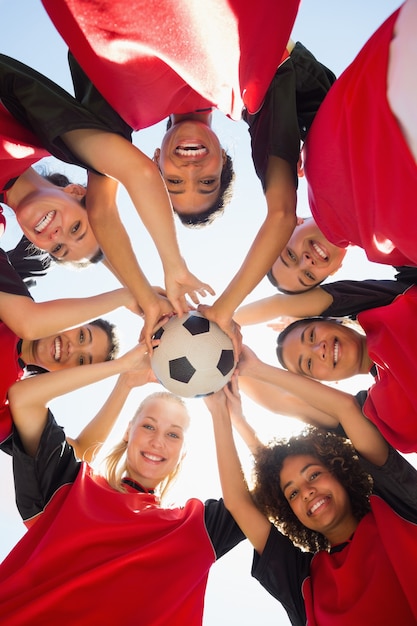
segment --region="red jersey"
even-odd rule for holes
[[[74,483],[61,486],[44,511],[0,567],[0,613],[2,622],[12,625],[35,624],[85,625],[118,624],[125,626],[148,626],[201,625],[205,590],[209,568],[217,557],[204,522],[204,503],[190,499],[183,508],[162,509],[155,496],[134,491],[120,493],[111,489],[105,480],[94,476],[88,465],[82,464]]]
[[[358,320],[366,333],[368,353],[378,369],[375,383],[369,390],[363,409],[365,414],[378,428],[391,445],[402,452],[417,452],[417,386],[415,380],[415,347],[417,343],[417,285],[395,299],[392,304],[359,313]]]
[[[330,241],[342,247],[352,244],[362,247],[371,261],[397,266],[417,264],[417,250],[414,237],[410,236],[410,225],[415,223],[414,207],[417,188],[417,166],[387,100],[387,73],[389,57],[389,48],[398,14],[397,10],[373,35],[352,63],[333,85],[318,111],[307,138],[305,148],[306,156],[305,167],[311,211],[319,227]]]
[[[417,527],[399,516],[382,499],[372,496],[371,501],[372,511],[361,520],[349,544],[339,551],[320,551],[314,557],[311,563],[311,576],[305,581],[303,586],[308,624],[312,626],[351,626],[355,623],[361,626],[367,624],[400,624],[404,626],[414,626],[417,622],[417,597],[415,591],[415,560],[417,556]]]
[[[203,11],[199,0],[152,0],[136,3],[131,0],[101,0],[92,4],[81,0],[43,0],[44,6],[75,57],[92,82],[110,104],[133,129],[138,130],[154,124],[174,113],[187,113],[214,105],[234,119],[240,119],[243,105],[252,113],[258,110],[285,50],[298,9],[299,0],[289,0],[282,4],[273,0],[260,0],[255,4],[248,0],[212,0]]]
[[[23,369],[20,365],[18,359],[17,346],[19,339],[4,323],[0,322],[0,344],[1,348],[0,371],[0,444],[11,435],[12,427],[12,420],[9,407],[7,400],[7,393],[11,385],[20,379],[23,374]]]

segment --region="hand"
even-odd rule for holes
[[[154,288],[154,298],[150,302],[143,306],[144,325],[140,334],[139,340],[146,343],[149,353],[152,354],[153,348],[152,337],[155,333],[163,324],[167,322],[170,317],[175,314],[173,307],[169,300],[164,295],[160,295]]]
[[[215,296],[215,293],[211,286],[205,283],[201,282],[198,278],[191,274],[184,264],[184,269],[180,272],[165,272],[165,284],[168,297],[179,317],[190,310],[190,306],[185,297],[187,294],[195,305],[199,304],[199,296],[204,297],[208,294]]]
[[[260,361],[256,354],[247,346],[243,344],[238,363],[238,375],[247,376],[251,376],[251,373],[256,366]]]
[[[218,324],[218,325],[229,337],[232,341],[235,361],[238,361],[242,346],[242,336],[240,326],[232,319],[223,319],[219,316],[214,308],[207,305],[200,304],[197,310],[201,313],[208,319]]]
[[[204,397],[204,401],[208,409],[212,415],[215,414],[217,409],[222,407],[227,408],[227,399],[223,388],[217,392]]]

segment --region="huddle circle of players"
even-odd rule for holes
[[[417,551],[417,473],[404,454],[417,452],[417,423],[414,372],[417,252],[410,228],[417,181],[416,86],[415,76],[417,0],[406,0],[380,25],[338,78],[291,34],[300,3],[261,0],[255,8],[245,0],[212,0],[203,16],[191,0],[180,6],[172,0],[133,6],[132,0],[105,0],[100,6],[80,0],[41,0],[49,18],[67,46],[74,96],[18,59],[0,55],[2,202],[14,215],[24,235],[14,250],[0,250],[2,363],[0,447],[12,457],[17,508],[28,530],[0,566],[0,613],[5,623],[121,623],[202,625],[205,586],[211,565],[247,537],[254,549],[251,574],[284,606],[291,624],[417,624],[413,556]],[[192,273],[177,240],[176,222],[191,228],[208,226],[226,210],[233,193],[234,163],[211,126],[215,109],[248,127],[253,165],[265,196],[266,215],[240,267],[221,293]],[[167,495],[181,468],[191,416],[182,397],[202,397],[212,420],[223,498],[203,501],[193,498],[180,507],[168,506]],[[83,267],[101,263],[120,281],[120,288],[93,296],[35,301],[30,290],[53,265]],[[90,415],[78,436],[69,437],[49,407],[53,399],[117,375],[113,390],[93,420]],[[151,286],[116,199],[119,183],[155,245],[163,268],[163,287]],[[264,444],[243,414],[241,392],[271,413],[293,417],[305,423],[301,433]],[[362,248],[369,261],[396,268],[393,279],[325,280],[340,268],[351,246]],[[277,363],[265,364],[243,340],[241,327],[290,317],[275,325]],[[139,343],[120,356],[116,327],[103,317],[122,306],[142,320]],[[145,397],[111,450],[102,449],[132,389],[157,382],[160,390]],[[86,187],[34,166],[49,155],[89,172]],[[132,134],[167,119],[167,129],[152,159],[132,143]],[[253,488],[247,486],[234,442],[235,429],[253,453]],[[353,395],[326,384],[360,374],[373,375],[373,385]],[[301,219],[296,212],[299,178],[305,174],[311,218]],[[277,292],[262,300],[242,304],[266,275]],[[158,584],[158,603],[149,603],[147,590]],[[5,231],[7,212],[0,209],[0,228]],[[195,37],[190,34],[211,32],[217,37]],[[210,306],[201,302],[208,294],[215,298]]]

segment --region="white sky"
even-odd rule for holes
[[[237,270],[265,214],[265,204],[260,185],[252,166],[247,128],[244,123],[231,121],[216,112],[213,123],[224,146],[234,158],[237,175],[234,198],[225,215],[208,228],[196,231],[185,229],[178,221],[178,234],[182,251],[191,270],[220,293]],[[302,0],[292,39],[300,41],[337,74],[341,73],[373,32],[401,3],[397,0],[351,0],[347,2],[332,0]],[[246,541],[212,567],[207,590],[204,626],[248,626],[254,624],[290,624],[281,606],[250,575],[252,552]],[[66,48],[47,17],[39,0],[0,0],[1,23],[8,26],[2,29],[2,52],[31,65],[69,90],[71,86],[66,60]],[[180,503],[191,497],[203,499],[221,496],[217,472],[210,419],[202,400],[188,400],[193,421],[188,442],[188,454],[184,469],[172,496]],[[119,287],[114,277],[101,266],[81,271],[58,268],[39,282],[32,294],[39,301],[62,297],[86,296]],[[96,412],[114,384],[114,378],[54,401],[52,408],[59,422],[64,425],[69,435],[75,435]],[[0,458],[0,559],[5,556],[25,531],[15,506],[10,458],[3,454]],[[141,265],[152,284],[163,284],[161,266],[154,247],[123,190],[119,195],[120,212],[128,228]],[[299,428],[297,421],[270,414],[244,397],[245,414],[265,440]],[[351,249],[348,254],[343,267],[335,278],[384,278],[394,276],[391,267],[368,263],[362,251]],[[243,329],[244,341],[265,361],[275,365],[275,336],[271,330],[262,325]],[[141,321],[128,312],[118,311],[106,316],[118,325],[123,352],[131,347],[139,336]],[[164,122],[134,135],[134,143],[151,157],[164,132]],[[114,438],[118,438],[142,397],[156,390],[158,385],[148,385],[133,392],[113,433]],[[50,159],[50,169],[64,171],[76,182],[85,182],[84,172]],[[4,248],[10,248],[19,235],[11,213],[7,232],[2,242]],[[371,377],[360,377],[339,387],[355,391],[372,385]],[[247,301],[271,295],[274,291],[265,278]],[[301,180],[297,213],[302,216],[309,215],[304,186]],[[249,458],[242,446],[245,466],[249,468]]]

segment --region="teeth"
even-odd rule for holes
[[[336,338],[334,342],[333,360],[333,364],[335,367],[338,361],[339,351],[339,342],[337,338]]]
[[[316,242],[312,242],[312,246],[317,254],[324,260],[328,260],[328,256],[327,255],[323,250]]]
[[[326,502],[326,498],[323,498],[314,504],[308,512],[309,517],[310,516],[322,505]]]
[[[55,361],[59,361],[61,357],[61,349],[62,345],[60,337],[56,337],[54,342],[55,346],[55,353],[54,357]]]
[[[201,144],[186,144],[188,145],[176,146],[175,153],[180,156],[203,156],[207,154],[207,149]]]
[[[143,453],[143,456],[148,459],[152,461],[159,462],[163,460],[163,457],[154,455],[147,453]]]
[[[52,220],[55,214],[55,211],[50,211],[36,224],[34,229],[38,234],[43,232],[45,230]]]

